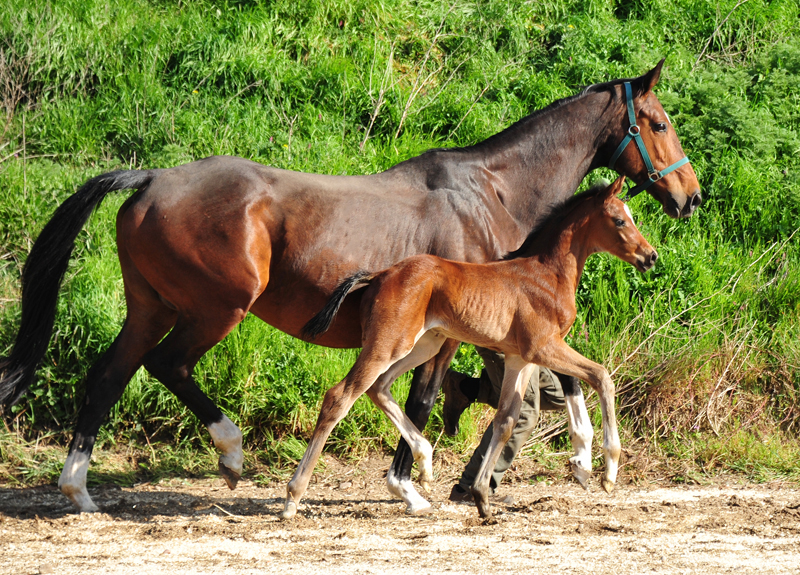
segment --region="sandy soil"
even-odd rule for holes
[[[382,480],[390,459],[374,457],[356,466],[331,465],[316,476],[297,518],[289,523],[279,520],[284,484],[261,488],[245,480],[231,493],[221,480],[176,480],[127,488],[101,486],[90,490],[103,513],[77,515],[55,487],[0,488],[0,573],[19,575],[42,573],[76,574],[251,573],[495,573],[499,572],[607,574],[646,573],[762,573],[800,573],[800,493],[792,487],[720,481],[708,486],[621,485],[613,495],[605,495],[596,485],[588,493],[572,482],[503,485],[502,494],[514,496],[513,504],[495,504],[495,521],[481,521],[473,505],[446,501],[454,476],[443,472],[433,491],[434,513],[423,517],[406,517],[402,503],[389,499]]]

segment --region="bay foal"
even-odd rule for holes
[[[492,516],[488,502],[489,480],[497,459],[516,423],[527,383],[538,364],[584,380],[598,392],[603,418],[605,469],[602,486],[609,493],[615,485],[620,449],[614,406],[614,386],[606,369],[571,349],[563,340],[576,318],[575,295],[586,258],[595,252],[609,252],[645,272],[653,266],[658,255],[637,229],[626,206],[617,196],[622,190],[624,176],[608,186],[598,186],[568,199],[505,260],[486,264],[460,263],[428,255],[412,256],[379,273],[359,273],[344,281],[330,298],[325,308],[303,328],[311,340],[327,330],[348,292],[367,283],[360,310],[363,335],[363,351],[346,377],[326,393],[311,441],[288,487],[283,518],[293,518],[326,440],[335,425],[345,416],[357,398],[365,392],[399,429],[420,468],[420,483],[427,492],[432,476],[432,448],[391,396],[391,384],[398,376],[435,356],[448,337],[505,353],[505,374],[491,443],[471,490],[482,518]],[[591,467],[590,437],[575,437],[576,428],[584,429],[589,420],[585,412],[578,413],[568,394],[567,403],[571,437],[583,446],[571,461],[584,485]]]

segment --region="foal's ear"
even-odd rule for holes
[[[606,202],[618,196],[622,193],[625,180],[627,178],[623,175],[617,178],[613,183],[609,185],[603,193],[603,201]]]
[[[655,67],[648,72],[637,79],[639,96],[644,96],[651,92],[659,80],[661,71],[666,58],[662,58]]]

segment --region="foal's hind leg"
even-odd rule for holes
[[[459,341],[450,339],[445,342],[436,356],[415,369],[408,398],[405,405],[405,412],[418,430],[424,430],[434,405],[444,376],[458,348]],[[431,506],[416,492],[411,479],[411,472],[414,461],[413,454],[405,439],[401,439],[387,475],[387,486],[391,494],[405,501],[407,505],[406,512],[410,514],[422,513]]]
[[[421,337],[409,354],[391,366],[367,391],[370,398],[387,416],[398,429],[409,447],[420,470],[419,482],[425,491],[429,493],[432,479],[432,448],[419,429],[402,410],[391,394],[391,385],[397,377],[425,362],[437,354],[445,342],[445,336],[430,331]],[[387,474],[387,483],[391,492],[402,497],[407,505],[406,513],[419,514],[430,512],[431,508],[430,504],[418,494],[409,481],[409,485],[399,494],[394,491],[391,479]]]
[[[234,489],[241,475],[243,465],[242,434],[238,428],[197,386],[192,376],[194,367],[204,353],[220,341],[243,319],[246,312],[240,309],[228,310],[203,308],[203,317],[179,316],[176,325],[167,337],[145,356],[143,363],[146,369],[172,392],[195,414],[208,429],[216,447],[222,452],[219,461],[219,469],[229,488]]]
[[[355,402],[392,363],[371,358],[368,350],[364,349],[351,370],[344,379],[326,392],[314,430],[305,452],[292,478],[287,485],[287,496],[281,518],[288,519],[295,517],[300,500],[305,493],[312,474],[326,441],[336,424],[345,417]]]
[[[99,428],[111,408],[118,401],[131,377],[140,366],[143,355],[155,345],[171,326],[175,314],[155,301],[150,308],[129,303],[128,316],[122,329],[110,347],[88,372],[84,401],[79,413],[74,437],[70,445],[68,456],[58,483],[60,489],[76,506],[82,512],[97,511],[97,507],[91,499],[86,488],[86,480],[89,462]]]

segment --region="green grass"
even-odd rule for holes
[[[469,145],[492,135],[531,111],[598,81],[641,74],[666,55],[667,64],[657,90],[700,179],[705,203],[689,221],[671,221],[645,193],[631,202],[637,222],[662,257],[647,276],[605,255],[590,258],[578,295],[579,316],[569,340],[577,350],[615,370],[625,436],[703,473],[709,462],[754,478],[796,476],[800,364],[800,248],[800,24],[800,9],[794,1],[752,1],[742,4],[695,0],[399,2],[377,0],[309,2],[170,2],[135,0],[32,2],[9,0],[0,11],[0,347],[9,349],[18,323],[19,274],[30,246],[56,206],[91,176],[122,166],[167,167],[212,154],[234,154],[283,168],[335,175],[377,172],[431,147]],[[195,373],[201,386],[244,431],[251,464],[280,474],[301,456],[324,391],[346,373],[357,352],[325,349],[298,342],[250,317],[202,360]],[[29,480],[52,479],[58,465],[26,465],[19,450],[38,437],[73,425],[86,371],[117,333],[125,314],[114,240],[114,216],[124,196],[111,196],[81,232],[64,288],[52,345],[28,398],[4,416],[21,439],[0,438],[4,461],[23,461],[5,474]],[[193,416],[146,373],[137,374],[101,432],[101,447],[134,442],[150,475],[214,468],[208,436]],[[364,398],[334,432],[328,449],[355,458],[369,449],[392,450],[399,434]],[[455,440],[441,435],[441,408],[437,405],[427,432],[439,447],[467,454],[479,435],[482,410],[473,409]],[[481,363],[468,347],[456,358],[460,369],[477,373]],[[159,462],[148,455],[150,442],[178,445]],[[394,385],[398,400],[404,401],[410,382],[407,376]]]

